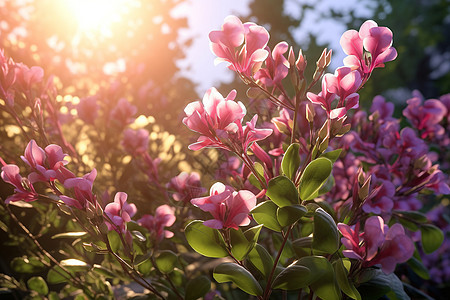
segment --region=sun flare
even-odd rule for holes
[[[98,31],[103,32],[107,31],[112,24],[121,21],[121,17],[123,13],[123,9],[128,5],[126,0],[65,0],[73,16],[76,20],[81,31]]]

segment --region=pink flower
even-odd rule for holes
[[[411,239],[405,235],[403,227],[399,224],[395,224],[390,228],[386,225],[381,217],[377,216],[372,216],[365,221],[364,233],[359,233],[359,225],[357,224],[354,230],[348,225],[341,223],[338,224],[338,228],[343,236],[341,241],[348,250],[343,250],[343,256],[362,261],[364,267],[368,267],[376,265],[380,265],[383,272],[387,274],[394,272],[396,264],[406,262],[413,255],[415,248]]]
[[[97,96],[90,96],[81,99],[77,106],[77,111],[78,117],[86,123],[89,124],[94,124],[98,116],[99,106],[97,103]]]
[[[123,192],[118,192],[115,196],[113,203],[107,204],[104,210],[105,213],[113,223],[112,225],[108,220],[106,224],[109,230],[115,230],[124,233],[126,230],[126,223],[131,221],[131,217],[132,217],[136,214],[137,210],[136,205],[127,203],[127,194]]]
[[[38,195],[30,181],[27,179],[22,177],[19,173],[19,167],[15,165],[11,164],[7,164],[2,167],[1,177],[5,182],[10,184],[15,187],[14,194],[8,197],[5,201],[6,204],[13,202],[22,200],[28,202],[34,201],[38,199]]]
[[[40,181],[52,181],[58,178],[58,173],[59,169],[69,162],[64,160],[65,155],[63,152],[61,147],[57,145],[53,144],[47,146],[44,150],[36,144],[35,140],[31,140],[28,144],[25,150],[24,156],[21,156],[21,159],[31,167],[35,171],[29,174],[29,178],[32,183]]]
[[[262,27],[250,22],[243,24],[240,19],[235,16],[227,16],[221,30],[215,31],[211,31],[209,35],[211,50],[217,57],[215,63],[219,63],[223,61],[230,63],[229,68],[250,78],[260,67],[263,62],[268,56],[268,52],[265,48],[269,39],[269,33]]]
[[[170,238],[174,235],[172,231],[165,230],[165,227],[169,227],[173,225],[176,219],[174,212],[174,208],[167,205],[162,205],[157,208],[154,216],[150,215],[145,215],[140,219],[138,220],[138,224],[148,229],[152,235],[154,235],[156,241],[161,241],[165,238]]]
[[[279,42],[274,48],[272,54],[268,46],[266,49],[269,53],[269,55],[265,62],[265,68],[261,68],[255,75],[255,79],[259,80],[266,86],[276,86],[282,89],[281,81],[288,75],[289,69],[289,64],[288,60],[284,57],[284,53],[286,53],[288,49],[288,44],[285,42]]]
[[[445,134],[445,129],[439,124],[444,118],[447,114],[447,109],[445,105],[440,101],[436,99],[431,99],[427,100],[422,103],[423,99],[421,94],[417,92],[414,98],[407,100],[408,106],[403,110],[403,114],[410,122],[413,126],[421,132],[421,139],[430,138],[441,137]]]
[[[127,99],[123,98],[120,98],[116,106],[112,109],[111,113],[111,117],[113,121],[124,127],[128,124],[132,123],[132,117],[136,114],[137,110],[137,107],[131,104]]]
[[[184,203],[188,202],[192,199],[201,195],[205,193],[206,189],[201,186],[200,175],[195,172],[189,173],[185,172],[181,172],[178,176],[172,178],[167,185],[168,189],[175,192],[171,195],[175,201],[180,201]]]
[[[132,130],[134,129],[126,129],[123,133],[123,138],[121,144],[125,151],[134,156],[138,156],[143,154],[147,152],[148,148],[149,138],[149,134],[148,130],[144,129]]]
[[[232,90],[225,99],[215,88],[211,88],[204,95],[202,102],[198,101],[188,104],[185,109],[186,116],[182,122],[192,130],[201,134],[196,143],[190,145],[188,149],[197,150],[207,147],[213,147],[220,148],[239,153],[245,152],[253,142],[264,139],[272,133],[271,129],[255,129],[257,114],[243,127],[241,123],[246,113],[246,110],[242,103],[233,101],[236,96],[236,92]]]
[[[33,66],[30,68],[27,66],[21,63],[17,63],[16,65],[17,69],[16,74],[16,84],[18,84],[20,89],[21,89],[27,94],[32,87],[33,84],[42,82],[44,74],[44,72],[42,68],[37,66]]]
[[[191,203],[206,212],[210,212],[214,219],[205,221],[204,225],[215,229],[230,228],[237,229],[241,226],[245,226],[250,223],[249,212],[256,206],[256,198],[254,194],[247,190],[234,191],[232,188],[217,181],[210,189],[210,196],[200,198],[192,199]]]
[[[358,70],[361,74],[364,82],[367,80],[374,68],[384,67],[384,63],[395,59],[397,55],[397,51],[392,45],[393,35],[391,30],[386,27],[378,27],[377,23],[371,20],[368,20],[361,25],[359,32],[353,30],[349,30],[344,33],[340,39],[340,43],[344,51],[348,55],[344,60],[344,65],[350,67],[354,70]],[[364,53],[364,50],[371,54]]]
[[[15,92],[12,87],[16,80],[16,68],[15,64],[11,58],[7,59],[4,55],[4,50],[0,48],[0,98],[5,100],[6,104],[10,107],[14,107],[14,96]]]
[[[97,202],[96,195],[92,191],[93,183],[96,177],[97,173],[95,167],[91,172],[86,174],[82,177],[78,177],[68,178],[64,181],[64,187],[68,189],[73,189],[74,194],[74,198],[66,196],[61,196],[61,198],[65,203],[67,205],[76,207],[80,209],[86,208],[89,202],[95,205]]]
[[[335,74],[325,74],[322,80],[322,91],[317,95],[310,92],[307,93],[307,97],[312,103],[321,104],[331,119],[340,118],[344,116],[349,109],[356,108],[359,106],[359,96],[356,92],[362,84],[361,76],[357,71],[353,71],[347,67],[341,67],[335,70]],[[340,98],[338,103],[334,109],[332,107],[332,103],[337,95]]]

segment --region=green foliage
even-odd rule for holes
[[[280,207],[277,210],[277,219],[280,225],[284,227],[287,226],[291,225],[298,221],[301,218],[307,213],[307,210],[305,206],[299,205],[292,205],[288,206]]]
[[[211,282],[208,277],[207,277],[203,275],[193,278],[187,282],[185,294],[185,300],[195,300],[204,296],[210,290],[211,286]]]
[[[311,271],[307,267],[299,265],[293,264],[282,270],[278,275],[273,282],[272,288],[276,289],[289,290],[297,290],[303,288],[307,286],[311,283]]]
[[[41,295],[47,295],[49,291],[46,281],[41,277],[39,276],[34,276],[36,277],[31,277],[27,282],[28,288],[35,291]]]
[[[361,294],[362,299],[367,299],[372,300],[378,299],[383,296],[387,294],[390,299],[403,300],[410,299],[404,290],[403,285],[399,278],[393,273],[388,275],[384,273],[380,270],[376,270],[373,277],[369,281],[362,284],[358,289]]]
[[[157,267],[162,273],[166,274],[171,273],[174,269],[174,268],[178,261],[178,256],[173,251],[167,250],[163,250],[158,253],[155,258],[155,263]]]
[[[429,224],[428,224],[420,226],[422,246],[425,253],[431,253],[438,249],[440,247],[444,240],[444,235],[442,231],[438,228],[436,226]]]
[[[318,208],[314,214],[314,223],[313,240],[312,247],[320,252],[331,254],[337,251],[339,247],[339,234],[336,223],[330,215],[321,208]]]
[[[256,244],[261,230],[263,225],[259,225],[249,229],[244,233],[240,228],[237,230],[230,230],[231,252],[234,257],[238,260],[243,260]]]
[[[300,180],[299,186],[299,190],[300,198],[305,201],[314,199],[318,194],[320,188],[327,180],[331,173],[332,169],[332,162],[328,159],[324,157],[320,157],[310,162],[305,169],[302,174]]]
[[[311,280],[310,287],[318,297],[325,299],[331,299],[329,300],[340,299],[341,294],[339,289],[337,285],[336,279],[333,267],[329,261],[325,257],[319,256],[307,256],[299,259],[295,264],[301,266],[308,268],[311,272]]]
[[[237,285],[240,289],[247,293],[251,295],[258,296],[262,296],[263,291],[260,285],[250,272],[241,266],[237,264],[233,263],[223,263],[215,267],[213,274],[214,279],[219,283],[228,282],[230,281]]]
[[[266,277],[270,274],[272,267],[274,262],[272,257],[267,251],[264,247],[259,244],[256,244],[255,246],[250,252],[247,258],[250,263],[255,267]]]
[[[284,155],[282,160],[281,167],[282,173],[286,175],[289,179],[294,179],[296,173],[300,165],[301,160],[299,152],[300,145],[298,143],[294,143],[289,146]]]
[[[360,294],[356,288],[351,280],[349,280],[348,275],[348,271],[345,267],[342,258],[339,259],[333,262],[333,265],[336,276],[337,282],[339,287],[345,294],[351,298],[356,300],[360,300],[362,299]]]
[[[271,179],[269,182],[266,194],[274,203],[280,207],[289,206],[293,204],[298,204],[298,193],[296,188],[294,184],[290,179],[286,177],[281,175]]]
[[[274,202],[270,201],[266,201],[261,203],[252,209],[251,213],[253,217],[258,224],[262,224],[265,227],[275,231],[280,232],[282,228],[277,219],[277,212],[278,206]]]
[[[14,258],[11,262],[11,267],[15,272],[22,273],[36,273],[41,271],[44,269],[44,265],[40,260],[39,258],[35,257],[27,257],[23,256],[25,257],[18,257]]]
[[[185,229],[185,235],[188,242],[191,247],[197,252],[205,256],[210,257],[216,257],[216,258],[228,256],[228,252],[226,250],[225,243],[221,234],[215,229],[205,226],[202,221],[194,220],[187,225]]]

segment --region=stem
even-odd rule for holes
[[[275,260],[270,274],[269,275],[264,293],[263,299],[265,300],[269,299],[271,292],[271,286],[274,273],[282,252],[289,236],[289,234],[292,229],[294,225],[290,225],[288,229],[284,236],[283,241],[278,252],[277,256]]]
[[[66,268],[48,252],[43,248],[34,236],[28,229],[15,215],[4,202],[0,198],[0,204],[3,206],[10,216],[19,226],[33,242],[42,253],[47,257],[56,265],[68,275],[74,286],[78,287],[78,288],[82,289],[85,294],[92,299],[95,298],[87,288],[86,290],[86,285],[78,278],[76,277]],[[55,271],[64,277],[64,274],[60,274],[57,269]],[[50,267],[44,260],[43,262],[44,264]]]
[[[293,126],[291,134],[291,138],[290,143],[293,144],[295,140],[295,133],[297,126],[298,115],[300,106],[300,97],[298,93],[297,92],[295,99],[295,106],[294,115]]]
[[[235,152],[243,161],[244,163],[250,170],[255,176],[261,185],[261,186],[263,189],[267,189],[267,183],[260,178],[255,168],[254,167],[252,162],[246,153],[242,153],[242,155],[238,154],[240,153]]]

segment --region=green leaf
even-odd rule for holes
[[[414,220],[415,221],[419,223],[427,223],[428,221],[427,216],[419,212],[415,211],[394,211],[394,213],[398,215],[402,218],[403,217]]]
[[[253,217],[258,224],[262,224],[266,227],[272,230],[279,232],[283,229],[282,228],[277,219],[277,212],[278,206],[274,202],[270,201],[266,201],[261,203],[251,210]]]
[[[388,295],[390,299],[405,300],[410,298],[406,293],[403,288],[403,284],[399,278],[393,273],[388,275],[384,273],[380,270],[376,270],[375,275],[371,280],[359,286],[359,290],[363,299],[374,299],[378,299],[384,295]]]
[[[296,263],[296,265],[304,266],[311,270],[311,282],[310,286],[311,288],[317,296],[323,299],[336,300],[340,299],[341,294],[336,281],[334,270],[332,266],[328,260],[324,257],[318,256],[308,256],[299,259]]]
[[[161,272],[165,274],[169,274],[173,271],[178,259],[177,255],[173,252],[169,250],[164,250],[159,252],[155,259],[155,261],[156,265]]]
[[[256,162],[253,165],[254,168],[256,172],[256,174],[252,173],[251,174],[248,179],[249,179],[250,183],[259,189],[262,189],[260,182],[260,181],[264,182],[266,181],[264,177],[264,168],[260,163]],[[259,181],[258,179],[259,177]]]
[[[335,180],[333,175],[331,174],[325,182],[320,188],[317,192],[317,196],[315,196],[315,197],[326,194],[327,193],[333,188],[335,184]]]
[[[41,295],[47,295],[49,291],[46,281],[41,277],[39,276],[35,276],[37,277],[31,277],[27,282],[28,288],[35,291]]]
[[[281,167],[282,173],[286,175],[288,178],[293,179],[297,170],[299,168],[301,160],[299,152],[300,145],[298,143],[294,143],[290,145],[286,151],[282,160]]]
[[[113,252],[117,252],[121,247],[122,243],[119,235],[115,230],[110,230],[107,235],[109,243]]]
[[[290,206],[286,206],[278,208],[277,213],[277,219],[280,225],[283,226],[288,226],[293,224],[299,220],[301,218],[307,213],[307,210],[305,206],[299,205],[292,205]]]
[[[188,281],[188,282],[186,286],[185,296],[185,300],[195,300],[204,296],[210,290],[211,286],[211,281],[206,276],[202,275],[203,276],[196,277]]]
[[[313,241],[312,245],[313,249],[329,254],[331,254],[337,251],[339,247],[339,235],[336,223],[330,215],[321,208],[318,208],[314,214],[314,222]]]
[[[427,280],[431,278],[427,269],[422,263],[421,261],[414,257],[413,257],[407,261],[408,264],[415,273],[423,279]]]
[[[64,271],[58,266],[55,266],[49,270],[47,274],[47,282],[50,284],[57,284],[66,282],[71,278],[69,274]]]
[[[238,260],[243,260],[253,248],[258,240],[259,234],[263,225],[258,225],[249,229],[243,233],[241,229],[235,230],[230,230],[231,247],[231,251],[234,257]]]
[[[319,157],[324,157],[329,159],[332,163],[336,162],[336,161],[339,157],[342,151],[342,149],[337,149],[335,150],[321,154]]]
[[[191,247],[197,252],[205,256],[219,258],[228,256],[223,238],[219,231],[203,225],[203,221],[195,220],[187,225],[185,229],[185,235],[188,242]]]
[[[292,258],[295,257],[295,252],[292,246],[292,242],[288,239],[284,245],[280,258],[280,262],[286,266],[286,262],[292,263]],[[272,238],[273,244],[275,249],[281,249],[281,247],[283,243],[283,238],[281,234],[277,233],[276,234],[272,234]]]
[[[146,276],[148,276],[153,268],[153,265],[150,259],[146,259],[148,260],[145,260],[138,265],[138,269],[139,271],[140,272]]]
[[[267,278],[271,271],[274,262],[272,257],[267,251],[264,247],[259,244],[256,244],[254,248],[252,249],[247,257],[248,261],[254,266]]]
[[[362,300],[361,296],[358,291],[355,287],[353,283],[349,280],[348,276],[348,272],[344,265],[342,258],[340,258],[333,263],[333,265],[335,272],[338,285],[341,290],[348,296],[353,299],[358,300]]]
[[[331,173],[332,169],[332,162],[328,159],[324,157],[320,157],[310,162],[305,169],[302,174],[300,180],[299,188],[300,194],[300,198],[303,200],[311,200],[315,198],[320,188],[327,180]]]
[[[292,246],[298,258],[299,257],[310,256],[311,254],[311,250],[313,238],[308,236],[306,237],[298,238],[292,242]]]
[[[213,274],[214,279],[218,282],[221,283],[230,281],[237,285],[238,288],[251,295],[258,296],[262,296],[263,292],[262,288],[250,272],[241,266],[237,264],[233,263],[223,263],[215,267]]]
[[[36,273],[44,269],[44,264],[36,257],[15,257],[11,262],[11,267],[15,272],[22,273]]]
[[[89,265],[83,261],[76,259],[67,259],[60,261],[61,266],[65,267],[70,270],[76,272],[84,272],[90,269],[90,265]]]
[[[100,265],[96,264],[94,264],[92,268],[92,270],[93,272],[98,274],[107,278],[114,278],[118,276],[115,274],[110,270]]]
[[[52,239],[69,238],[79,238],[84,236],[88,233],[84,232],[67,232],[58,234],[52,236]]]
[[[428,224],[420,226],[422,246],[425,253],[428,254],[433,252],[439,248],[444,240],[444,235],[442,231],[437,227],[433,225],[429,224]]]
[[[310,277],[311,271],[307,267],[293,264],[280,272],[273,282],[272,289],[293,290],[297,290],[304,287],[308,286],[311,282],[311,275]]]
[[[273,178],[269,181],[267,190],[266,194],[274,203],[280,207],[289,206],[293,204],[298,204],[298,193],[296,188],[294,184],[291,180],[284,176],[281,175]]]

